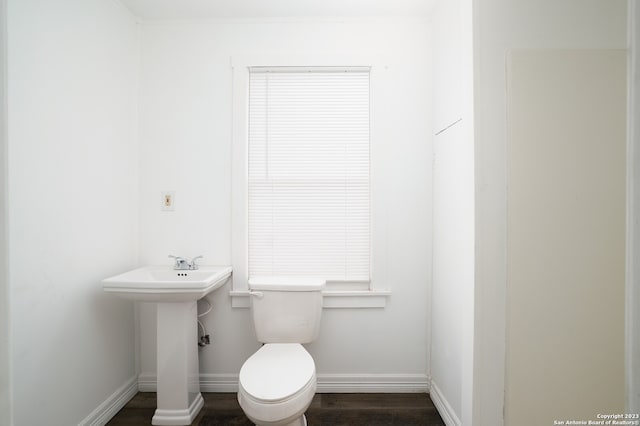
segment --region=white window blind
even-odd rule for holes
[[[321,276],[330,281],[369,281],[370,260],[369,76],[369,70],[364,68],[341,69],[331,68],[250,68],[249,103],[248,173],[248,257],[249,277],[257,275],[310,275]]]

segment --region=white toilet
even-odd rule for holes
[[[305,277],[257,277],[249,280],[249,288],[251,296],[251,307],[257,339],[265,344],[245,362],[240,370],[238,400],[247,417],[258,426],[303,426],[307,424],[304,414],[311,402],[316,390],[316,375],[314,360],[301,344],[315,340],[318,334],[322,310],[322,291],[326,282],[322,279]]]

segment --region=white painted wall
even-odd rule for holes
[[[6,117],[7,111],[6,90],[7,52],[6,46],[7,42],[6,25],[6,0],[0,0],[0,138],[0,424],[8,426],[11,422],[11,395],[10,372],[10,351],[9,347],[10,341],[9,312],[10,305],[8,283],[8,265],[7,226],[8,222],[7,211],[7,136]]]
[[[622,413],[625,403],[624,342],[626,88],[626,55],[624,50],[518,50],[510,52],[507,69],[508,119],[507,162],[508,166],[507,225],[508,270],[507,277],[507,336],[505,390],[505,423],[534,426],[569,419],[596,419],[599,413]]]
[[[387,276],[377,277],[376,288],[391,288],[392,292],[385,309],[325,309],[320,339],[308,346],[317,364],[320,384],[382,384],[388,389],[413,383],[413,388],[426,389],[427,382],[430,278],[431,274],[431,132],[430,115],[429,36],[425,21],[406,19],[392,20],[278,19],[270,20],[229,20],[142,24],[142,44],[140,116],[141,168],[140,180],[140,263],[168,264],[167,254],[190,256],[204,254],[204,263],[231,264],[231,230],[232,56],[256,53],[304,53],[381,54],[389,63],[378,93],[372,93],[372,101],[383,110],[384,121],[372,123],[377,139],[373,140],[374,230],[381,242],[374,249],[374,262],[385,263]],[[200,352],[201,373],[206,390],[233,389],[241,365],[257,347],[247,309],[231,309],[227,286],[211,296],[215,310],[203,319],[214,343]],[[153,305],[140,305],[141,378],[153,380],[155,369],[155,311]],[[175,190],[175,212],[160,212],[160,193],[164,190]]]
[[[630,413],[640,413],[640,315],[636,307],[640,305],[640,214],[638,210],[640,206],[640,34],[640,5],[637,0],[628,0],[628,46],[629,50],[628,73],[628,88],[629,92],[628,105],[629,111],[627,165],[627,231],[628,235],[627,246],[627,266],[626,321],[627,333],[626,364],[627,392],[626,411]]]
[[[13,405],[13,421],[16,426],[41,424],[66,426],[79,423],[119,388],[135,377],[134,328],[133,305],[103,293],[99,280],[137,265],[137,175],[138,159],[135,135],[136,109],[137,29],[130,15],[119,3],[109,0],[64,0],[53,2],[30,0],[8,0],[8,189],[11,317],[10,322]]]
[[[475,0],[474,5],[474,62],[476,202],[476,262],[474,362],[474,425],[501,425],[503,412],[505,333],[507,252],[506,247],[506,134],[505,59],[507,51],[514,48],[626,48],[626,2],[619,0],[573,0],[532,2],[525,0]]]
[[[440,1],[434,11],[433,20],[434,42],[434,107],[436,130],[434,142],[434,215],[432,315],[431,342],[431,396],[448,425],[471,424],[473,381],[473,327],[474,265],[474,211],[473,116],[472,112],[471,1]]]

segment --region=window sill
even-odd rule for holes
[[[387,290],[325,290],[323,293],[323,308],[383,308],[386,306],[387,298],[391,295],[391,291]],[[249,290],[241,290],[239,291],[230,291],[233,308],[246,308],[250,307]]]

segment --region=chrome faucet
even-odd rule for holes
[[[172,255],[168,255],[169,258],[173,258],[175,262],[173,269],[176,270],[198,270],[198,265],[196,264],[196,260],[204,257],[200,255],[195,257],[190,260],[186,258]]]

